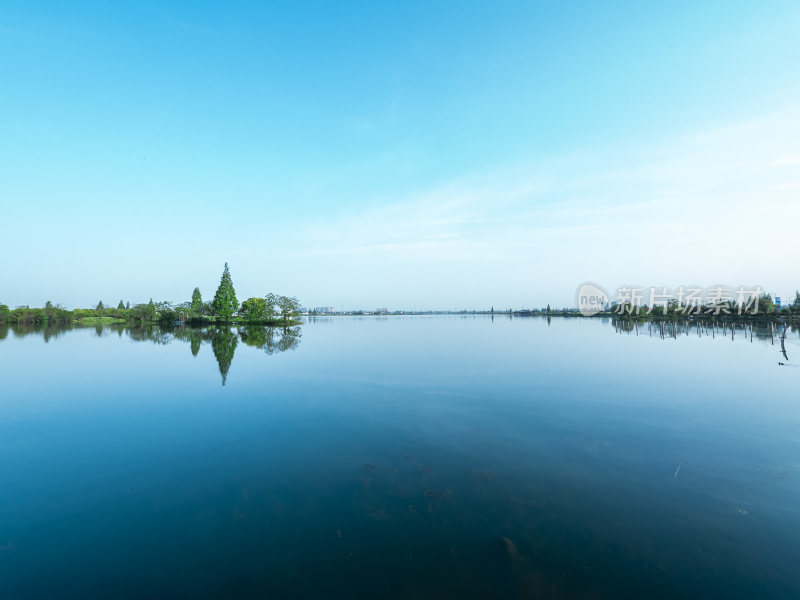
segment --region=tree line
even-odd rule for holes
[[[12,309],[0,302],[0,323],[25,324],[64,324],[78,322],[89,324],[98,323],[127,322],[174,322],[178,321],[200,323],[247,323],[286,327],[298,324],[301,311],[297,298],[268,293],[263,297],[248,298],[239,305],[227,262],[225,264],[220,283],[212,300],[208,302],[203,301],[199,288],[195,287],[190,300],[184,303],[174,304],[168,301],[154,302],[152,298],[147,302],[133,305],[120,300],[116,308],[104,305],[101,300],[94,309],[78,309],[70,310],[48,301],[44,308],[32,308],[23,305]]]

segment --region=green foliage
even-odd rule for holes
[[[778,310],[776,305],[772,298],[770,294],[764,294],[759,297],[758,302],[758,313],[760,314],[769,315],[774,314]]]
[[[239,316],[246,321],[264,321],[271,317],[267,312],[267,304],[265,298],[250,298],[242,302],[239,312]]]
[[[199,318],[203,316],[204,312],[204,306],[199,288],[195,287],[192,294],[191,302],[189,312],[190,317],[195,318]]]
[[[279,313],[283,320],[284,325],[288,325],[290,321],[296,320],[300,315],[300,306],[298,300],[294,297],[279,296],[277,300],[277,305]]]
[[[27,306],[19,306],[12,310],[6,305],[0,303],[0,323],[33,325],[38,324],[67,323],[78,321],[85,323],[102,323],[118,321],[132,321],[142,326],[147,322],[172,323],[176,321],[201,320],[205,317],[214,317],[221,322],[231,322],[236,315],[240,321],[275,325],[281,322],[284,328],[294,324],[300,315],[300,306],[296,298],[269,293],[263,298],[249,298],[239,307],[227,262],[225,264],[219,286],[212,302],[203,302],[199,287],[193,290],[191,302],[174,305],[166,301],[155,303],[151,298],[148,303],[132,305],[120,300],[116,308],[106,307],[101,300],[94,309],[76,309],[69,311],[47,300],[44,308],[31,308]]]
[[[267,319],[272,320],[277,311],[278,302],[279,296],[270,292],[266,294],[265,299],[265,311],[267,315]]]
[[[166,301],[155,303],[155,307],[156,317],[158,321],[166,323],[171,323],[179,319],[179,314],[171,304],[170,302]]]
[[[109,317],[116,319],[126,320],[130,312],[123,307],[111,308],[106,308],[104,311],[104,316]]]
[[[30,308],[27,306],[21,306],[12,310],[6,305],[0,305],[0,322],[4,323],[33,325],[36,324],[46,324],[69,323],[72,319],[72,314],[61,306],[53,305],[49,300],[43,308]]]
[[[129,315],[129,318],[135,321],[148,321],[155,320],[157,315],[156,307],[151,299],[148,304],[138,304],[128,311]]]
[[[71,321],[71,313],[60,305],[54,305],[48,300],[43,311],[44,320],[48,323],[67,323]]]
[[[238,311],[239,307],[229,270],[227,262],[225,263],[224,269],[218,289],[212,302],[213,314],[219,319],[226,322],[231,320],[231,317]]]
[[[91,317],[85,317],[80,320],[80,324],[85,325],[108,325],[116,323],[121,323],[125,321],[109,316],[98,317],[100,316],[93,316]]]
[[[85,318],[93,318],[97,316],[97,312],[92,309],[74,309],[72,312],[73,319],[78,320]]]

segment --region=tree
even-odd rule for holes
[[[155,312],[158,316],[158,320],[164,322],[173,322],[179,319],[179,315],[174,306],[168,301],[162,301],[155,304]]]
[[[224,321],[230,321],[231,317],[237,312],[239,307],[229,270],[227,262],[226,261],[219,286],[216,292],[212,305],[214,313],[217,317]]]
[[[97,314],[102,317],[104,313],[104,306],[102,301],[100,301],[97,306],[96,309]]]
[[[54,305],[48,299],[42,312],[42,319],[47,322],[64,321],[69,320],[69,316],[64,313],[68,313],[62,307]]]
[[[119,310],[124,310],[125,308],[125,306],[122,300],[120,300],[120,301],[117,308]]]
[[[762,294],[758,299],[758,312],[762,314],[769,315],[775,313],[777,310],[777,306],[773,300],[772,296],[769,294]]]
[[[195,287],[193,291],[192,296],[190,308],[190,313],[192,317],[196,318],[202,316],[203,310],[203,303],[201,295],[199,288]]]
[[[267,320],[266,305],[266,300],[263,298],[250,298],[242,302],[239,312],[239,316],[249,321],[263,321]]]
[[[129,314],[132,319],[142,321],[146,321],[155,320],[156,314],[156,307],[151,298],[149,303],[135,305]]]
[[[278,304],[278,296],[270,292],[266,294],[265,299],[265,312],[267,320],[273,320]]]
[[[300,316],[300,306],[298,300],[293,297],[279,296],[277,301],[279,312],[284,322],[284,326],[287,326],[289,321],[294,319]]]

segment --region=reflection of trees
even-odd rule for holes
[[[157,324],[147,323],[128,328],[128,335],[134,341],[150,341],[159,345],[167,345],[174,337],[174,327],[164,327]]]
[[[176,327],[172,326],[172,334],[175,339],[189,342],[192,355],[197,356],[201,346],[204,341],[210,341],[212,337],[210,330],[198,327]]]
[[[300,326],[283,329],[281,334],[277,339],[276,348],[277,349],[267,353],[271,354],[275,352],[283,352],[296,349],[300,342],[301,333]]]
[[[238,337],[228,327],[216,329],[211,340],[212,349],[218,364],[220,373],[222,377],[222,385],[225,386],[228,371],[230,367],[238,341]]]
[[[132,326],[125,324],[116,323],[111,325],[97,325],[92,327],[98,337],[115,332],[121,337],[125,333],[133,342],[149,342],[159,345],[166,345],[175,340],[188,343],[193,356],[197,356],[203,344],[210,344],[218,365],[224,386],[240,339],[244,344],[271,354],[293,350],[300,344],[300,327],[279,328],[250,325],[239,327],[235,332],[226,327],[193,326],[189,325],[176,326],[170,323],[138,323]],[[43,335],[45,342],[73,328],[72,324],[62,325],[10,324],[0,323],[0,340],[5,339],[11,331],[17,338],[33,334]]]
[[[126,324],[98,325],[93,327],[98,338],[115,332],[121,337],[124,333],[134,342],[149,342],[159,345],[166,345],[176,340],[188,343],[193,356],[197,356],[203,344],[210,342],[224,386],[240,338],[245,345],[259,349],[270,355],[297,348],[301,340],[301,327],[279,328],[272,328],[256,326],[243,326],[234,331],[226,327],[210,327],[176,326],[172,324],[140,323],[131,327]],[[41,334],[46,342],[73,328],[72,324],[63,326],[55,325],[20,324],[16,325],[0,324],[0,340],[5,339],[11,331],[17,338],[32,334]]]
[[[42,332],[45,343],[49,342],[52,338],[53,340],[69,329],[71,329],[71,327],[60,326],[55,324],[46,324],[42,330]]]
[[[21,338],[33,334],[41,334],[45,342],[49,342],[52,339],[57,337],[65,331],[73,329],[72,324],[37,324],[31,323],[9,324],[2,323],[0,326],[0,339],[5,339],[10,331],[16,337]]]
[[[633,333],[668,339],[677,339],[684,336],[708,337],[733,340],[743,339],[751,341],[757,340],[772,345],[780,344],[784,358],[788,360],[783,333],[800,331],[796,325],[783,322],[761,321],[753,319],[742,320],[718,318],[700,318],[676,320],[672,319],[636,319],[613,317],[611,322],[617,332],[629,334]],[[604,318],[603,323],[609,322]]]
[[[241,338],[242,342],[249,346],[260,348],[264,347],[273,334],[272,328],[254,326],[240,327],[238,331]]]
[[[190,336],[190,342],[191,352],[193,356],[197,356],[202,343],[202,338],[199,332],[194,332],[194,335]]]
[[[299,345],[301,334],[300,327],[281,328],[283,329],[252,326],[239,328],[239,334],[243,342],[248,345],[262,349],[269,355],[279,352],[283,352],[289,350],[293,350]]]

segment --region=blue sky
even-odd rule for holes
[[[0,303],[41,305],[47,299],[73,307],[104,301],[187,300],[195,285],[210,297],[228,260],[240,299],[272,291],[297,295],[304,305],[355,308],[457,308],[573,304],[576,286],[589,279],[613,290],[617,285],[758,285],[786,297],[800,287],[800,251],[790,232],[800,217],[800,7],[796,2],[545,3],[523,2],[215,3],[5,2],[0,7],[0,248]]]

